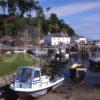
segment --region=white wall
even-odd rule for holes
[[[70,44],[71,40],[71,38],[69,37],[64,37],[63,41],[64,41],[65,44]]]
[[[60,42],[65,44],[69,44],[71,40],[71,38],[69,37],[51,37],[51,45],[59,45],[60,43]]]
[[[83,41],[85,43],[87,43],[87,39],[85,38],[80,38],[76,40],[75,41],[75,42],[80,43]]]
[[[82,41],[85,43],[87,43],[87,39],[85,38],[79,38],[79,42],[83,42]]]

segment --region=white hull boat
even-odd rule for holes
[[[32,49],[32,54],[36,56],[43,56],[47,55],[47,50],[45,48],[41,48],[37,47]]]
[[[14,81],[10,86],[11,89],[17,92],[20,97],[28,96],[30,95],[34,97],[38,97],[38,96],[46,94],[47,92],[53,90],[63,83],[64,79],[64,77],[58,76],[52,77],[45,74],[43,69],[42,68],[32,67],[19,67],[18,71],[15,77]]]

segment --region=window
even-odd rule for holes
[[[39,70],[35,70],[34,75],[34,82],[35,82],[39,81],[40,83],[40,71]]]
[[[46,70],[45,69],[41,69],[41,76],[46,75]]]
[[[28,68],[19,68],[16,79],[20,81],[26,82],[27,81],[31,81],[32,69]]]
[[[40,77],[40,71],[39,70],[35,70],[34,74],[34,78]]]

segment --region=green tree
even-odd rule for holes
[[[70,26],[67,30],[68,35],[70,36],[74,36],[75,34],[75,32]]]
[[[8,9],[9,15],[15,15],[16,13],[17,8],[17,4],[16,0],[7,0],[8,5]]]
[[[43,19],[42,24],[42,31],[43,35],[46,35],[49,31],[49,25],[48,20]]]
[[[68,26],[67,25],[62,18],[61,21],[60,19],[58,23],[59,27],[59,31],[65,33],[66,33],[66,27],[70,27]]]
[[[59,32],[59,28],[58,24],[59,20],[56,14],[52,13],[50,16],[49,21],[49,32],[54,33]]]
[[[5,14],[5,10],[7,6],[7,2],[4,0],[0,0],[0,5],[3,11],[3,14]]]
[[[35,0],[17,0],[18,6],[19,10],[20,8],[20,14],[21,12],[20,16],[23,17],[25,13],[32,10],[34,5],[35,5]]]
[[[4,26],[4,34],[8,36],[11,36],[13,32],[12,33],[13,29],[13,24],[11,23],[6,23],[5,21]]]
[[[49,19],[49,32],[54,33],[62,32],[68,35],[68,36],[72,36],[75,35],[75,32],[68,24],[67,25],[63,19],[59,19],[56,14],[52,13]]]

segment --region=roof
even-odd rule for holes
[[[41,67],[37,66],[21,66],[18,68],[30,68],[36,70],[38,70],[43,69]]]
[[[66,36],[67,38],[67,34],[59,33],[51,33],[49,34],[53,37],[62,37]]]

